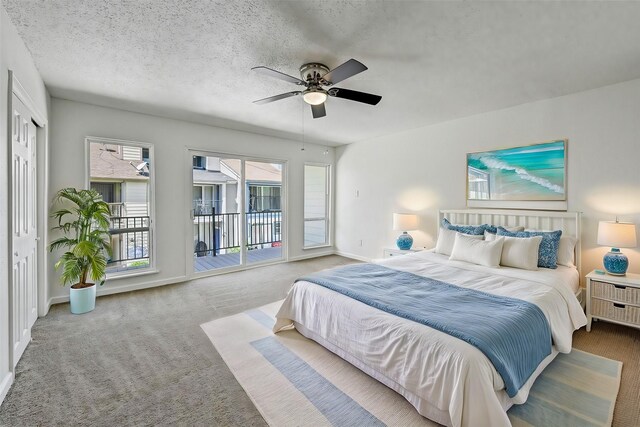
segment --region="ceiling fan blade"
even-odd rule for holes
[[[351,59],[346,62],[340,65],[329,72],[321,78],[329,85],[335,84],[346,79],[355,75],[368,69],[365,65],[354,59]]]
[[[258,100],[252,102],[255,104],[264,104],[272,102],[301,94],[302,92],[298,91],[294,91],[292,92],[284,93],[282,94],[265,98]]]
[[[333,88],[328,91],[329,95],[334,97],[346,99],[367,104],[374,105],[378,104],[382,98],[381,96],[362,92],[352,90],[337,88]]]
[[[264,66],[260,66],[256,67],[253,67],[252,70],[257,72],[260,74],[268,76],[282,80],[299,85],[306,86],[306,84],[303,80],[275,70],[269,68]]]
[[[312,112],[314,120],[316,118],[320,118],[326,116],[326,111],[324,103],[317,105],[311,105]]]

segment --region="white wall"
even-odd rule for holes
[[[0,8],[0,145],[0,402],[3,398],[10,377],[9,354],[9,303],[8,294],[9,290],[8,251],[9,232],[7,220],[8,216],[8,173],[10,164],[8,162],[8,138],[7,121],[8,113],[7,109],[8,99],[8,71],[12,70],[32,99],[37,109],[43,114],[47,115],[48,94],[35,66],[31,56],[8,17],[4,9]]]
[[[326,147],[308,144],[305,151],[300,151],[301,143],[256,134],[225,129],[53,98],[51,108],[51,173],[50,188],[51,194],[63,187],[83,187],[85,182],[84,169],[85,159],[84,142],[85,136],[95,136],[154,143],[154,157],[153,161],[156,180],[156,264],[160,272],[152,275],[113,280],[98,290],[99,295],[146,286],[162,284],[184,280],[187,268],[186,255],[186,233],[191,233],[191,227],[187,227],[191,204],[191,189],[186,186],[191,169],[191,159],[186,157],[186,147],[217,152],[284,160],[288,161],[288,217],[289,259],[331,253],[333,248],[303,250],[302,222],[303,204],[303,162],[324,162],[332,164],[335,156],[332,148],[327,155],[322,154]],[[55,302],[65,301],[68,296],[68,289],[60,286],[56,275],[52,268],[54,256],[49,260],[50,294]]]
[[[640,222],[640,79],[628,82],[571,95],[532,103],[400,133],[341,147],[336,150],[337,174],[336,209],[336,247],[337,251],[367,258],[381,257],[383,247],[393,247],[398,232],[392,230],[392,212],[417,212],[421,218],[420,231],[411,233],[415,238],[414,246],[433,247],[437,229],[437,209],[465,207],[465,154],[469,152],[516,146],[557,139],[568,138],[568,211],[583,211],[582,249],[583,253],[583,274],[601,266],[602,255],[608,250],[595,244],[598,220],[612,220],[619,214],[620,220]],[[640,251],[624,250],[630,258],[630,272],[640,273]]]

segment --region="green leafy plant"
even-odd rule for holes
[[[109,233],[110,215],[109,206],[96,190],[78,190],[74,188],[66,188],[59,191],[54,198],[54,203],[62,207],[50,215],[57,220],[58,224],[53,230],[59,230],[65,235],[53,241],[49,246],[51,252],[65,247],[66,251],[55,264],[56,271],[62,267],[61,281],[63,285],[71,284],[74,289],[85,288],[93,285],[89,280],[103,284],[106,273],[107,257],[111,255],[110,237]]]

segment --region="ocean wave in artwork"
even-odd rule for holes
[[[484,164],[488,168],[515,172],[521,179],[526,180],[539,185],[559,194],[564,194],[564,189],[563,187],[553,183],[547,179],[534,175],[525,169],[520,167],[510,165],[502,161],[490,156],[481,156],[478,160]]]

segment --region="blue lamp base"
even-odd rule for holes
[[[603,263],[606,270],[608,274],[613,275],[625,276],[629,264],[628,259],[618,248],[612,248],[610,252],[606,253],[603,259]]]
[[[411,249],[413,243],[413,239],[406,231],[398,237],[396,242],[397,246],[400,250],[407,250]]]

